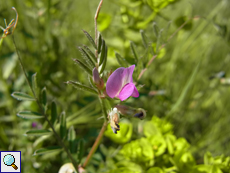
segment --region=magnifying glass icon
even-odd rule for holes
[[[4,164],[8,166],[12,166],[16,171],[18,168],[15,164],[15,159],[13,155],[9,154],[8,154],[4,156],[3,160]]]

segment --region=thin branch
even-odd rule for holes
[[[102,127],[98,136],[93,145],[91,150],[90,151],[90,152],[87,157],[82,167],[85,168],[88,164],[91,158],[95,152],[98,147],[98,144],[99,146],[101,140],[103,136],[105,131],[108,124],[107,121],[105,121]]]
[[[89,162],[91,158],[97,149],[100,142],[103,136],[105,131],[108,124],[107,115],[105,107],[104,99],[100,98],[100,96],[98,97],[101,105],[103,116],[104,114],[104,123],[97,138],[94,143],[91,150],[90,151],[90,152],[87,157],[83,165],[83,168],[85,168]]]

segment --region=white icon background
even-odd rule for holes
[[[1,151],[1,160],[0,165],[1,163],[1,168],[0,172],[1,171],[0,173],[10,172],[11,173],[18,172],[20,173],[21,167],[21,155],[19,151],[17,152],[18,151],[13,152],[9,151]],[[5,155],[8,155],[6,154],[10,154],[14,156],[15,162],[14,164],[19,168],[16,170],[11,166],[4,165],[6,164],[3,161]]]

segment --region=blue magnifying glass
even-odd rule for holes
[[[9,154],[8,154],[4,156],[3,160],[4,164],[8,166],[12,166],[16,171],[18,168],[14,163],[15,163],[15,159],[13,155]]]

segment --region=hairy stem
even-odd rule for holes
[[[74,159],[68,149],[65,145],[64,143],[54,128],[51,122],[48,118],[48,115],[45,113],[43,108],[42,107],[41,103],[39,101],[37,96],[36,95],[35,91],[34,91],[27,75],[21,58],[15,42],[14,35],[13,37],[13,43],[18,57],[19,63],[22,69],[27,82],[29,86],[31,91],[32,91],[34,97],[41,112],[45,118],[45,119],[48,123],[52,130],[54,135],[58,141],[61,146],[63,147],[69,158],[73,164],[75,168],[77,173],[78,173],[78,164]]]
[[[107,118],[106,110],[105,107],[104,100],[101,99],[100,96],[98,97],[101,105],[103,116],[104,114],[104,123],[101,129],[99,134],[96,139],[92,147],[92,148],[87,156],[87,157],[82,167],[85,168],[88,164],[93,155],[97,149],[103,136],[106,129],[108,123]],[[100,0],[99,4],[96,11],[94,19],[95,29],[95,43],[96,47],[98,46],[97,41],[98,43],[98,35],[97,24],[97,20],[103,1],[104,0]],[[98,53],[97,48],[95,51],[95,55],[98,60]]]
[[[99,4],[96,11],[94,19],[95,29],[95,43],[97,47],[98,34],[97,25],[97,19],[102,5],[103,1],[104,0],[101,0],[99,3]],[[96,58],[98,58],[98,52],[96,49],[95,54]]]

